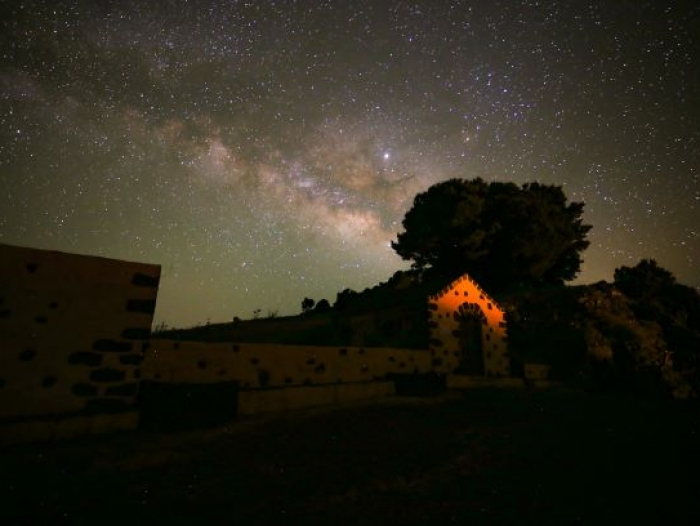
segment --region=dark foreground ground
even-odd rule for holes
[[[700,524],[700,421],[697,409],[561,391],[474,391],[422,399],[401,398],[331,409],[300,411],[279,416],[244,420],[211,430],[162,434],[138,433],[53,444],[13,446],[0,452],[0,524],[274,524],[281,523],[345,525],[356,524]]]

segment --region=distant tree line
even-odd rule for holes
[[[326,312],[331,310],[331,306],[328,300],[322,299],[317,302],[311,298],[306,297],[302,300],[301,305],[302,313],[319,312]]]

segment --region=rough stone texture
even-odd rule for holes
[[[130,382],[132,383],[127,383],[108,387],[105,391],[105,395],[108,396],[133,397],[138,391],[138,387],[140,385],[136,382]]]
[[[94,384],[84,382],[72,385],[72,391],[76,396],[83,397],[89,397],[97,395],[98,389]]]
[[[140,354],[129,354],[127,355],[123,355],[119,356],[119,362],[124,365],[140,365],[145,357]]]
[[[142,346],[132,338],[149,334],[160,272],[160,266],[4,245],[0,245],[0,365],[4,381],[0,394],[0,434],[20,429],[27,433],[65,418],[75,419],[82,412],[99,413],[101,407],[110,412],[120,407],[133,405],[137,399],[133,389],[123,393],[121,400],[90,401],[103,388],[92,382],[91,377],[103,381],[131,380],[141,361],[133,352]],[[73,426],[65,426],[61,432],[69,433]]]
[[[77,364],[86,365],[91,367],[95,367],[100,365],[103,360],[103,356],[100,354],[92,352],[81,351],[81,352],[72,353],[68,358],[67,363],[72,364]]]
[[[126,400],[118,398],[91,398],[86,401],[85,408],[86,414],[115,413],[130,410],[133,404]]]
[[[104,382],[112,382],[123,381],[126,376],[126,372],[122,370],[111,368],[104,368],[93,370],[90,374],[90,380],[93,382],[103,383]]]
[[[109,352],[131,352],[133,349],[133,344],[129,342],[122,341],[114,339],[99,339],[94,342],[92,347],[94,351]]]
[[[156,339],[151,341],[151,348],[145,357],[142,366],[142,379],[186,383],[214,383],[224,381],[236,381],[243,387],[259,389],[264,387],[275,388],[305,385],[321,385],[364,382],[385,378],[390,373],[407,373],[452,372],[443,367],[436,370],[427,351],[389,348],[324,347],[266,344],[237,344],[235,352],[229,343],[180,342],[176,350],[173,341]]]
[[[150,328],[136,327],[128,328],[123,330],[121,336],[126,339],[141,340],[146,340],[150,338]]]

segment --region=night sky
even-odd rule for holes
[[[337,291],[373,286],[407,265],[389,248],[416,193],[453,177],[562,185],[570,200],[586,202],[585,221],[593,226],[579,283],[612,279],[614,268],[652,257],[684,283],[700,287],[700,3],[653,0],[527,1],[155,1],[38,2],[11,0],[0,3],[0,242],[162,264],[163,272],[155,320],[177,326],[252,317],[253,310],[296,315],[305,296],[334,301]]]

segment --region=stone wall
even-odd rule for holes
[[[300,407],[337,403],[350,400],[394,394],[394,385],[391,379],[394,375],[421,376],[432,373],[445,374],[450,372],[447,366],[433,367],[429,352],[409,349],[345,347],[319,347],[286,345],[185,342],[166,340],[152,340],[143,365],[143,380],[152,384],[178,384],[184,386],[212,384],[212,391],[232,383],[238,386],[236,399],[229,402],[238,404],[234,414],[250,414]],[[230,407],[223,406],[218,410],[222,419],[232,412]]]
[[[145,339],[149,339],[160,274],[160,266],[4,245],[0,245],[0,434],[7,439],[42,438],[134,428],[138,420],[136,406]]]
[[[167,340],[152,340],[143,367],[143,379],[156,381],[201,383],[227,381],[237,381],[242,389],[252,389],[290,387],[355,382],[367,382],[384,378],[391,373],[403,374],[447,373],[451,371],[447,366],[434,367],[427,352],[418,350],[386,348],[334,347],[320,347],[287,345],[186,342]]]

